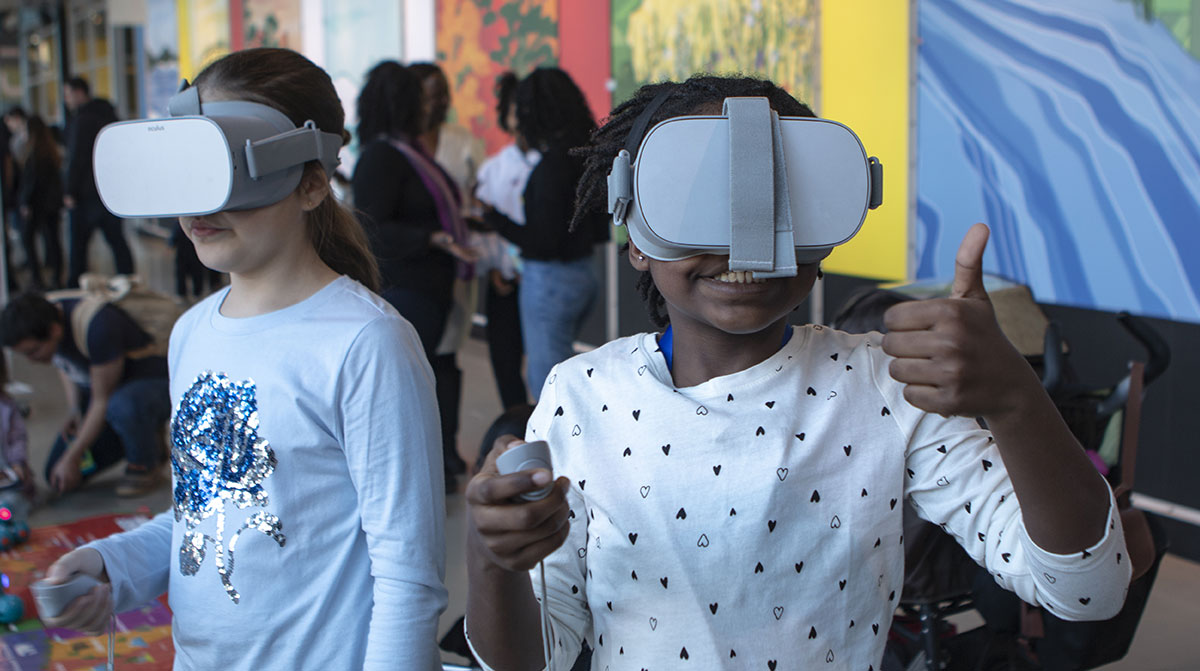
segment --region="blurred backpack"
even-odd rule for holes
[[[130,317],[152,340],[145,347],[124,353],[127,358],[141,358],[153,356],[166,356],[171,332],[175,322],[184,311],[174,298],[146,288],[138,277],[129,275],[108,276],[90,273],[80,276],[80,288],[57,291],[47,294],[47,299],[56,302],[66,299],[79,299],[71,315],[70,326],[75,343],[82,354],[90,359],[87,342],[88,329],[101,308],[107,305],[113,305]]]

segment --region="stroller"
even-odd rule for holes
[[[1143,389],[1166,370],[1171,357],[1167,344],[1146,322],[1124,312],[1116,317],[1119,324],[1145,349],[1149,363],[1131,363],[1128,374],[1111,387],[1089,388],[1070,382],[1067,356],[1057,324],[1050,323],[1036,306],[1026,286],[1012,285],[990,290],[1002,328],[1040,374],[1042,383],[1077,439],[1112,486],[1121,515],[1134,571],[1125,606],[1115,618],[1100,622],[1068,622],[1020,601],[1015,595],[1001,588],[948,536],[907,509],[905,519],[906,556],[905,585],[898,615],[893,622],[884,668],[909,671],[950,669],[1009,670],[1040,669],[1089,670],[1120,659],[1127,653],[1168,543],[1161,525],[1128,504],[1134,474]],[[881,328],[883,311],[899,302],[931,295],[922,287],[914,295],[880,289],[867,290],[849,300],[832,322],[835,328],[864,331]],[[980,611],[986,625],[958,635],[945,618],[969,610]],[[1041,348],[1030,341],[1040,334]]]

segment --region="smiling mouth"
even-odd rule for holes
[[[726,271],[716,275],[707,277],[707,279],[725,283],[746,284],[761,284],[767,281],[763,278],[758,278],[754,276],[753,271]]]

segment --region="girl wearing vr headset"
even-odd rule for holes
[[[982,283],[981,266],[988,229],[977,224],[962,241],[951,298],[896,305],[886,316],[890,334],[851,335],[818,325],[791,327],[787,317],[807,297],[819,272],[817,263],[802,263],[794,276],[768,279],[729,270],[730,257],[713,253],[660,262],[632,244],[627,252],[653,320],[666,331],[624,338],[560,364],[549,374],[526,437],[549,442],[556,479],[548,497],[529,503],[513,498],[552,483],[545,469],[498,475],[495,457],[520,440],[504,436],[467,489],[469,591],[466,630],[477,656],[496,669],[542,669],[539,603],[548,610],[552,669],[570,669],[584,641],[594,650],[591,669],[657,667],[689,661],[707,668],[878,669],[903,579],[902,499],[908,497],[925,518],[942,525],[1003,586],[1067,619],[1108,619],[1120,609],[1130,574],[1122,532],[1108,488],[1074,440],[1028,365],[1001,333]],[[696,76],[686,82],[649,85],[617,108],[586,149],[587,171],[580,185],[577,218],[604,207],[606,174],[634,128],[686,115],[720,115],[726,97],[764,97],[781,117],[812,117],[811,110],[768,81]],[[529,579],[543,562],[545,583]]]
[[[297,183],[276,202],[243,210],[179,218],[204,265],[230,274],[230,286],[193,307],[176,323],[170,349],[174,507],[136,530],[106,538],[69,553],[50,568],[47,578],[58,583],[74,573],[90,574],[103,582],[46,624],[93,631],[102,629],[111,615],[169,593],[177,668],[218,669],[308,668],[359,669],[435,668],[437,618],[446,605],[440,447],[432,376],[413,328],[373,292],[378,273],[359,224],[330,192],[328,164],[290,154]],[[292,128],[232,145],[277,147],[287,133],[338,145],[343,135],[343,109],[328,75],[301,55],[284,49],[253,49],[228,55],[207,67],[194,82],[201,116],[242,116],[242,126],[283,114]]]

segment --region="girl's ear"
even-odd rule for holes
[[[645,255],[640,251],[632,240],[629,240],[628,255],[630,263],[637,271],[649,271],[649,262]]]
[[[330,186],[328,177],[322,168],[310,168],[305,170],[297,190],[301,198],[301,207],[303,211],[307,212],[316,208],[326,197],[330,197]]]

